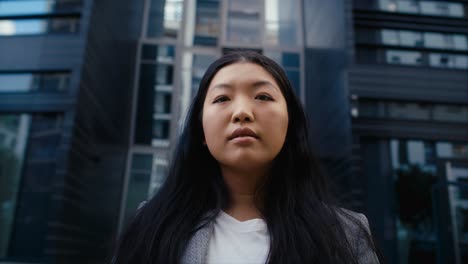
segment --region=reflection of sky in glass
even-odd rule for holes
[[[53,1],[41,0],[22,0],[20,1],[0,1],[0,15],[4,16],[7,15],[27,15],[40,14],[49,13],[53,5]]]
[[[42,33],[46,31],[46,25],[47,21],[42,20],[38,19],[25,19],[23,20],[0,20],[0,35],[16,35],[31,34]]]
[[[32,85],[33,75],[29,74],[4,74],[0,75],[0,93],[3,92],[26,92],[31,90],[32,89]]]
[[[279,20],[278,1],[279,0],[270,0],[266,3],[265,4],[265,20],[270,22]],[[279,25],[276,23],[270,23],[267,25],[269,30],[277,31],[279,29]]]
[[[164,25],[166,29],[171,29],[176,30],[180,27],[179,26],[182,16],[183,1],[177,0],[167,0],[165,5],[164,18]]]

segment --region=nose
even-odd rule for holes
[[[232,118],[232,122],[234,123],[241,122],[239,123],[249,122],[253,122],[254,120],[254,115],[252,107],[248,103],[243,100],[239,100],[234,106]]]

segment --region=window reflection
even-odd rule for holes
[[[265,42],[272,45],[293,46],[298,46],[299,22],[299,16],[296,15],[299,13],[299,2],[295,0],[289,1],[272,0],[268,1],[265,1]]]
[[[436,53],[433,53],[429,54],[429,60],[430,66],[442,68],[468,69],[468,56],[460,55],[444,54]]]
[[[391,102],[387,104],[388,117],[392,118],[403,119],[426,120],[430,120],[430,110],[428,106],[423,104],[413,103],[405,103]]]
[[[16,203],[16,199],[20,181],[22,167],[31,120],[29,115],[24,114],[20,115],[0,115],[0,169],[0,202],[0,234],[0,258],[6,257],[10,236],[13,226],[13,220]]]
[[[159,190],[167,175],[168,163],[166,159],[160,158],[156,155],[151,153],[133,153],[131,163],[130,178],[127,187],[127,194],[125,204],[125,222],[129,221],[133,216],[141,203],[148,200]]]
[[[390,64],[412,65],[420,65],[422,62],[422,56],[421,52],[411,51],[391,50],[387,50],[386,53],[386,62]]]
[[[258,44],[261,42],[260,29],[261,22],[260,19],[260,0],[228,0],[228,7],[227,28],[226,32],[227,36],[227,41],[234,43],[254,44]]]
[[[183,11],[183,0],[167,0],[163,1],[159,0],[151,0],[149,17],[148,21],[147,32],[147,36],[151,38],[164,37],[164,36],[177,38],[177,34],[180,28],[180,24],[182,19]]]
[[[69,86],[70,80],[70,74],[65,72],[24,73],[18,72],[20,73],[0,73],[0,93],[5,92],[29,92],[33,91],[46,92],[61,92],[67,90]]]
[[[219,33],[220,18],[219,17],[219,0],[197,0],[196,13],[196,21],[194,41],[194,45],[216,46]]]
[[[174,74],[175,45],[160,45],[144,44],[141,51],[142,63],[140,69],[140,73],[137,117],[135,130],[135,144],[156,145],[165,144],[169,138],[170,134],[170,124],[172,109]]]
[[[0,226],[0,258],[8,257],[8,249],[22,247],[14,242],[18,240],[18,232],[28,232],[46,228],[46,224],[42,216],[46,206],[50,201],[50,191],[53,186],[52,180],[55,174],[57,151],[60,140],[62,117],[56,114],[18,114],[14,115],[0,115]],[[42,249],[41,242],[45,241],[43,236],[39,235],[30,238],[29,245],[36,251]],[[21,210],[21,208],[37,208],[34,210]],[[27,252],[33,255],[37,252]]]
[[[387,118],[417,120],[430,120],[448,122],[468,123],[468,106],[464,105],[451,104],[426,104],[402,102],[385,101],[364,99],[359,101],[359,116],[363,117],[378,118]]]
[[[436,240],[435,223],[433,218],[432,191],[432,187],[436,181],[436,168],[434,165],[434,143],[417,140],[399,140],[390,140],[390,146],[394,179],[394,185],[396,205],[396,232],[398,247],[398,263],[427,263],[435,261],[436,253]]]
[[[464,17],[464,7],[462,3],[451,2],[433,1],[419,1],[397,0],[379,0],[378,5],[379,10],[387,12],[392,12],[412,14],[449,17],[460,18]]]
[[[52,19],[18,19],[12,20],[0,19],[0,36],[23,35],[28,35],[50,33],[56,34],[61,33],[77,33],[79,29],[79,18],[54,18]]]
[[[387,45],[397,46],[412,47],[423,47],[434,49],[464,50],[468,50],[468,38],[466,35],[458,34],[452,34],[432,32],[423,32],[403,30],[383,29],[380,31],[381,35],[381,43]]]
[[[297,96],[301,95],[300,91],[301,87],[300,76],[300,56],[298,53],[290,52],[285,52],[269,50],[264,51],[264,55],[270,58],[276,62],[284,68],[286,74],[292,85]]]
[[[7,16],[30,15],[38,15],[47,14],[66,11],[70,12],[73,11],[80,11],[82,4],[82,0],[22,0],[18,1],[12,0],[4,0],[0,2],[0,16]]]

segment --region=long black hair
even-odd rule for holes
[[[246,62],[257,64],[264,68],[275,80],[279,86],[287,103],[289,121],[285,143],[273,163],[271,171],[261,188],[262,198],[261,212],[267,224],[270,236],[270,250],[268,258],[269,263],[358,263],[358,257],[345,233],[345,228],[340,219],[347,217],[365,231],[365,226],[339,207],[331,194],[327,179],[317,160],[311,152],[308,136],[306,117],[300,102],[294,94],[291,84],[280,66],[269,58],[252,51],[237,51],[226,54],[211,64],[202,78],[199,88],[191,104],[185,123],[174,152],[166,181],[158,192],[138,213],[123,233],[114,257],[115,263],[179,263],[190,239],[195,232],[209,224],[223,208],[229,204],[229,194],[217,162],[203,143],[204,135],[201,121],[204,101],[211,81],[217,72],[222,68],[233,63]],[[372,249],[373,244],[368,236],[367,242]]]

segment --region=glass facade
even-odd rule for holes
[[[290,1],[270,0],[272,1],[265,1],[265,26],[264,30],[265,34],[264,39],[266,45],[270,45],[291,47],[295,47],[299,46],[300,22],[300,16],[298,16],[300,8],[299,5],[299,1],[294,0]]]
[[[386,50],[385,54],[386,56],[386,62],[389,64],[410,65],[414,66],[421,65],[422,65],[422,53],[420,52],[414,51],[392,50]]]
[[[454,232],[449,233],[449,244],[453,243],[452,250],[456,259],[461,261],[456,263],[465,263],[468,258],[468,245],[466,224],[468,215],[466,215],[468,185],[466,185],[468,178],[468,165],[455,165],[445,162],[443,167],[437,165],[437,160],[453,158],[468,158],[467,143],[443,142],[437,142],[418,140],[391,139],[390,143],[391,159],[393,171],[396,211],[396,233],[398,248],[398,264],[414,263],[436,263],[437,259],[443,252],[445,245],[441,245],[443,238],[448,233],[444,228],[444,219],[448,219],[448,225],[453,227]]]
[[[468,39],[467,35],[459,34],[452,34],[432,32],[424,32],[404,30],[385,29],[381,29],[381,43],[386,45],[408,47],[422,47],[434,49],[457,50],[468,50]]]
[[[32,15],[41,15],[57,13],[72,12],[80,12],[82,5],[82,0],[19,0],[2,0],[0,3],[0,16],[9,16]]]
[[[21,176],[21,170],[24,162],[26,145],[31,123],[31,115],[21,114],[23,115],[0,115],[0,192],[0,235],[0,259],[6,257],[10,238],[13,228],[15,210]]]
[[[359,109],[358,114],[360,117],[375,118],[383,118],[401,120],[419,120],[462,123],[468,123],[468,105],[456,104],[441,104],[427,103],[403,102],[376,100],[364,100],[359,100]]]
[[[220,21],[221,23],[220,14],[220,0],[196,0],[196,11],[195,34],[193,44],[203,46],[216,46],[218,42],[218,37],[220,34]]]
[[[150,38],[165,37],[176,38],[181,25],[183,10],[184,0],[167,0],[163,1],[159,0],[151,0],[150,3],[149,15],[149,19],[147,22],[147,37]]]
[[[357,50],[357,58],[360,63],[379,63],[396,64],[414,66],[424,66],[429,67],[462,70],[468,69],[468,55],[465,54],[468,49],[468,35],[456,33],[447,33],[427,31],[421,31],[394,29],[379,29],[357,28],[356,35],[357,42],[361,45]],[[381,47],[370,48],[366,45],[377,45]],[[390,48],[386,46],[391,46],[396,48]]]
[[[168,140],[170,135],[170,122],[172,115],[172,109],[174,77],[175,47],[172,45],[163,45],[143,44],[142,48],[141,57],[139,92],[139,99],[135,138],[135,144],[152,145],[156,145]]]
[[[465,16],[465,12],[463,3],[452,2],[438,1],[423,1],[411,0],[413,1],[405,0],[378,0],[378,9],[385,12],[393,12],[409,14],[432,16],[436,16],[458,18],[462,18]]]
[[[68,90],[70,82],[70,72],[33,72],[35,73],[27,72],[0,72],[0,93],[8,93],[12,92],[16,93],[29,92],[63,92]]]
[[[49,208],[51,200],[51,191],[56,165],[58,147],[62,125],[62,116],[57,114],[0,114],[0,121],[0,220],[0,260],[5,258],[18,256],[41,257],[43,253],[47,212],[42,211]],[[28,237],[28,242],[26,247],[23,240],[24,237]],[[14,225],[16,232],[12,233]],[[23,252],[27,248],[31,251]]]
[[[228,7],[226,35],[226,42],[239,45],[261,45],[262,39],[262,32],[261,28],[262,22],[261,17],[262,3],[258,0],[228,0],[227,3]]]
[[[75,33],[79,32],[79,24],[80,20],[79,18],[75,18],[35,19],[0,19],[0,36],[24,35],[45,34]]]
[[[133,152],[130,173],[130,177],[127,189],[128,191],[125,204],[125,221],[127,221],[134,215],[136,210],[142,201],[145,201],[151,198],[159,189],[163,183],[167,174],[168,164],[166,159],[158,157],[158,155],[151,153],[143,153]]]
[[[82,0],[26,0],[22,1],[4,0],[0,2],[0,36],[30,35],[43,34],[60,34],[75,33],[79,32],[80,20],[80,16],[82,5]]]

